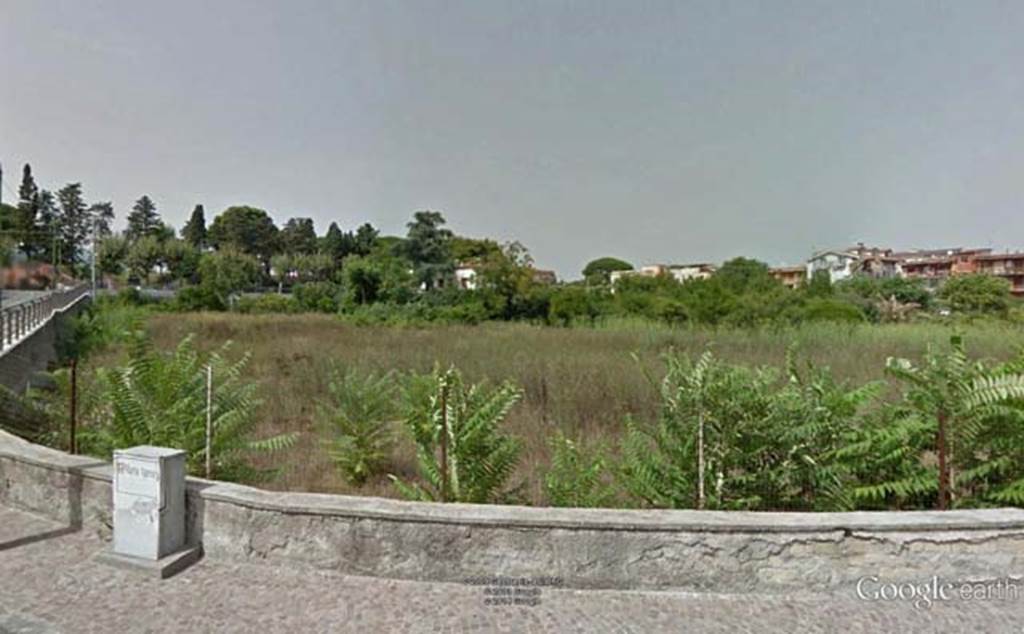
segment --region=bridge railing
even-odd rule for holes
[[[89,293],[89,285],[81,285],[72,288],[54,291],[35,299],[4,308],[0,312],[0,351],[4,351],[14,346],[52,318],[55,312],[65,310]]]

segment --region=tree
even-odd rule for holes
[[[313,220],[309,218],[290,218],[280,231],[279,240],[280,251],[289,255],[312,254],[317,251],[317,238]]]
[[[443,283],[444,278],[454,269],[451,254],[451,242],[453,235],[451,231],[443,227],[445,220],[441,212],[431,211],[420,211],[415,213],[411,222],[407,223],[408,233],[403,246],[406,256],[413,263],[418,280],[425,289],[430,290]]]
[[[336,265],[340,263],[345,257],[351,253],[354,245],[354,238],[349,234],[343,233],[336,222],[331,222],[325,235],[321,240],[320,250],[332,258]]]
[[[356,231],[352,239],[352,253],[358,255],[369,255],[378,244],[379,231],[369,223],[363,223]]]
[[[634,270],[633,265],[623,260],[613,257],[603,257],[590,261],[584,268],[582,272],[584,277],[589,284],[606,284],[610,283],[610,276],[612,272],[617,271]]]
[[[90,225],[89,230],[91,235],[95,226],[95,234],[97,239],[108,237],[112,235],[112,223],[115,217],[115,213],[112,203],[110,201],[94,203],[88,207],[88,213],[90,220]]]
[[[722,284],[724,288],[735,294],[765,292],[771,290],[777,290],[782,284],[770,274],[768,265],[756,260],[742,257],[738,257],[725,262],[713,275],[713,279]]]
[[[351,256],[346,259],[342,274],[344,278],[344,289],[348,303],[357,305],[370,304],[379,300],[382,294],[383,274],[376,262],[366,256]]]
[[[261,269],[260,263],[252,256],[227,246],[214,253],[204,253],[199,260],[199,274],[201,288],[217,298],[221,305],[229,307],[233,295],[253,286],[259,281]]]
[[[265,268],[269,267],[270,258],[278,249],[278,229],[266,211],[251,206],[232,206],[217,216],[209,227],[208,238],[210,245],[217,249],[231,248],[259,259]]]
[[[129,245],[126,239],[121,235],[113,235],[100,240],[98,250],[98,265],[99,269],[102,274],[119,275],[126,264],[128,256]]]
[[[160,230],[162,223],[155,204],[147,195],[144,195],[134,203],[132,210],[127,217],[127,225],[126,236],[128,240],[133,242],[145,236],[155,236]]]
[[[55,261],[55,257],[60,250],[59,230],[60,232],[60,216],[54,195],[49,190],[40,190],[38,196],[36,233],[37,239],[35,243],[39,257],[46,260]]]
[[[45,249],[45,236],[36,235],[39,229],[37,225],[39,213],[39,191],[32,175],[30,164],[25,163],[23,170],[22,182],[19,187],[19,199],[14,227],[16,236],[26,254],[30,257]]]
[[[189,220],[181,230],[181,236],[183,240],[196,249],[201,249],[205,248],[207,241],[207,231],[205,219],[205,213],[203,205],[197,204],[194,209]]]
[[[579,286],[567,286],[556,291],[551,295],[548,318],[550,322],[568,326],[577,318],[586,318],[590,323],[594,322],[600,313],[599,308],[592,295],[587,289]]]
[[[534,283],[533,278],[533,260],[526,248],[518,242],[513,241],[504,245],[495,252],[491,252],[479,261],[479,289],[489,291],[501,298],[504,319],[514,319],[519,313],[523,299],[529,292]]]
[[[810,280],[807,284],[806,289],[807,295],[811,297],[825,298],[830,297],[833,293],[833,287],[830,273],[826,270],[821,269],[815,270]]]
[[[60,242],[59,247],[60,251],[59,258],[64,263],[73,264],[79,261],[91,229],[88,211],[82,195],[82,187],[80,183],[70,183],[58,191],[59,216],[57,223]]]
[[[940,297],[948,302],[954,311],[968,313],[990,313],[1005,314],[1009,309],[1011,300],[1010,285],[1007,280],[1000,278],[982,274],[972,274],[952,277],[945,282],[939,293]]]
[[[147,283],[153,270],[162,262],[164,255],[162,245],[156,237],[151,235],[141,237],[130,243],[128,247],[125,263],[131,276],[137,278],[142,283]]]
[[[161,242],[162,260],[171,279],[178,282],[194,280],[197,276],[200,253],[198,249],[184,240],[176,239],[171,239]]]

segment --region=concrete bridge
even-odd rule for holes
[[[46,292],[3,291],[0,313],[0,385],[16,392],[24,391],[32,374],[46,370],[57,358],[56,346],[58,330],[63,317],[74,314],[84,306],[90,294],[88,285]]]

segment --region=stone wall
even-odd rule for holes
[[[861,576],[873,575],[902,580],[929,580],[935,575],[950,582],[1020,576],[1024,571],[1024,511],[1018,509],[936,512],[777,513],[560,509],[507,506],[414,503],[374,498],[318,494],[269,492],[239,485],[189,479],[187,502],[189,542],[201,543],[207,557],[336,570],[351,574],[435,581],[497,576],[560,577],[567,586],[585,588],[654,589],[668,588],[725,592],[824,591],[853,585]],[[34,445],[0,432],[0,504],[25,509],[88,529],[109,532],[111,466]]]

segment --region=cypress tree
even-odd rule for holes
[[[181,230],[182,239],[197,249],[201,249],[205,247],[207,242],[207,232],[205,220],[205,213],[203,205],[197,204],[194,209],[189,220]]]

